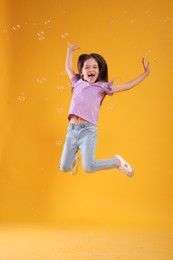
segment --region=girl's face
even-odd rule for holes
[[[99,74],[99,67],[97,62],[94,58],[90,58],[85,61],[82,69],[82,73],[83,79],[91,83],[96,82],[97,79]]]

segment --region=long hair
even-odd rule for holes
[[[108,67],[106,62],[104,58],[99,54],[95,53],[90,53],[92,54],[83,54],[79,56],[77,64],[79,74],[81,75],[83,66],[85,61],[91,58],[93,58],[97,61],[99,68],[99,73],[98,77],[96,81],[101,81],[108,82]]]

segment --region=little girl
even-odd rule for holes
[[[70,122],[69,124],[65,142],[60,162],[60,169],[65,172],[70,172],[71,175],[75,175],[77,171],[79,159],[75,154],[80,150],[82,157],[82,166],[84,171],[90,173],[101,170],[116,168],[130,177],[134,176],[134,171],[130,164],[123,159],[119,154],[109,159],[101,160],[95,160],[95,150],[97,138],[97,125],[100,106],[105,96],[131,89],[145,79],[150,74],[150,63],[146,64],[144,59],[141,60],[144,68],[144,73],[128,83],[112,85],[114,81],[108,82],[108,70],[106,62],[101,55],[94,53],[80,55],[78,59],[78,74],[75,74],[72,64],[72,52],[79,49],[79,45],[74,45],[69,43],[68,46],[66,61],[66,71],[71,80],[72,90],[72,98],[69,111],[68,118]]]

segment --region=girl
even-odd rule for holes
[[[150,63],[146,64],[144,59],[141,60],[145,71],[139,76],[130,82],[123,84],[113,85],[113,81],[108,82],[108,70],[106,62],[101,55],[94,53],[80,55],[78,59],[78,70],[79,74],[75,74],[72,64],[72,52],[79,49],[79,45],[74,45],[69,43],[66,58],[66,71],[71,80],[73,93],[68,116],[70,122],[67,133],[60,162],[60,169],[65,172],[70,172],[71,175],[75,175],[77,171],[79,159],[75,154],[80,150],[82,157],[82,165],[84,171],[90,173],[101,170],[116,168],[126,174],[127,176],[132,177],[134,174],[133,168],[119,155],[115,155],[113,158],[104,160],[95,160],[95,149],[97,138],[97,126],[99,110],[104,97],[107,95],[112,95],[115,93],[131,89],[145,79],[150,74]]]

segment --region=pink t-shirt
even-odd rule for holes
[[[113,83],[113,81],[109,82],[100,82],[102,81],[91,83],[87,82],[80,78],[80,75],[77,74],[71,79],[73,91],[72,98],[69,111],[68,118],[70,120],[72,114],[77,116],[87,121],[97,125],[100,106],[102,100],[106,94],[110,95],[114,95],[113,94],[111,86]]]

